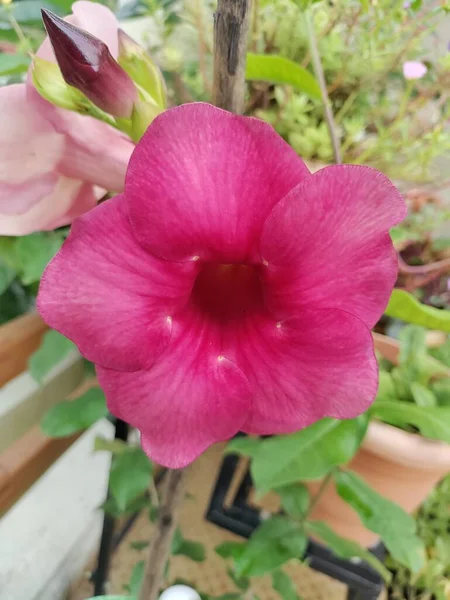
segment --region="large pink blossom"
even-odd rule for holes
[[[154,460],[174,468],[187,464],[212,443],[229,438],[240,430],[255,434],[292,433],[324,417],[351,418],[368,409],[377,391],[377,368],[370,330],[385,308],[396,277],[398,262],[387,231],[404,217],[405,205],[399,193],[384,175],[365,166],[329,166],[312,175],[293,150],[263,121],[234,115],[205,104],[191,104],[169,110],[155,119],[134,152],[127,173],[125,192],[76,220],[67,241],[44,275],[37,306],[47,323],[76,342],[82,353],[97,365],[97,373],[112,413],[141,429],[143,447]]]
[[[0,88],[0,105],[2,117],[2,128],[0,134],[0,235],[23,235],[34,231],[51,229],[69,223],[76,217],[95,206],[98,198],[106,190],[123,191],[126,167],[134,146],[128,138],[108,125],[91,118],[58,108],[43,99],[34,88],[30,73],[27,83]],[[87,30],[105,41],[116,58],[118,50],[118,23],[112,12],[102,5],[81,0],[73,5],[74,14],[66,19]],[[50,43],[47,38],[37,53],[39,57],[55,62]]]

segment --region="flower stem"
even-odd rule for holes
[[[336,164],[342,164],[342,159],[340,145],[336,125],[333,114],[330,100],[328,94],[324,72],[318,47],[317,38],[315,33],[313,20],[310,12],[308,9],[305,14],[305,18],[307,29],[311,58],[315,75],[318,81],[321,93],[326,123],[328,129],[333,150],[334,159]]]
[[[307,511],[302,520],[304,522],[311,516],[312,512],[315,507],[331,481],[332,478],[335,471],[333,468],[323,479],[320,486],[318,491],[312,499]]]
[[[157,600],[163,580],[165,568],[170,552],[172,539],[176,525],[176,513],[183,500],[183,492],[186,469],[179,469],[177,470],[168,470],[165,479],[165,488],[159,510],[159,514],[152,537],[142,583],[141,589],[139,595],[139,600]]]
[[[214,68],[213,103],[217,106],[236,113],[242,113],[244,109],[246,55],[247,42],[251,12],[251,0],[218,0],[217,10],[214,17]]]

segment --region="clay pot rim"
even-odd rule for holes
[[[442,441],[429,439],[419,434],[411,433],[379,421],[371,421],[363,443],[364,449],[392,462],[417,469],[439,470],[450,468],[450,445]],[[375,347],[384,357],[395,364],[397,362],[401,344],[395,339],[384,335],[373,333]],[[430,341],[434,338],[430,335]]]
[[[426,438],[419,434],[411,433],[381,422],[374,421],[370,424],[362,446],[366,450],[394,463],[413,468],[440,471],[444,468],[450,468],[450,444],[437,440]]]

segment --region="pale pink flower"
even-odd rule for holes
[[[406,80],[414,80],[422,78],[426,74],[428,69],[425,64],[419,61],[407,61],[403,63],[403,74]]]
[[[30,73],[27,83],[0,88],[0,103],[2,118],[2,128],[0,134],[0,235],[22,235],[41,230],[46,230],[70,223],[74,218],[95,206],[98,198],[106,190],[122,192],[127,164],[134,146],[127,137],[104,123],[54,106],[42,98],[34,88]],[[117,57],[118,47],[118,23],[112,12],[102,5],[81,0],[73,5],[74,14],[66,18],[107,42],[112,54]],[[37,53],[41,58],[56,61],[47,38]]]
[[[38,300],[39,311],[48,324],[76,342],[82,353],[94,363],[111,412],[141,430],[143,448],[154,460],[171,467],[183,467],[215,441],[228,439],[240,430],[256,435],[293,432],[324,417],[351,418],[367,410],[377,391],[377,367],[370,330],[382,314],[397,276],[397,259],[388,231],[406,215],[402,197],[385,176],[370,167],[346,165],[327,167],[311,175],[304,163],[269,125],[256,119],[236,116],[206,104],[190,104],[169,110],[157,117],[137,146],[128,167],[125,192],[76,220],[66,243],[44,273]]]

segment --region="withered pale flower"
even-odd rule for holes
[[[419,61],[407,61],[403,63],[403,74],[406,80],[414,80],[422,78],[426,74],[428,70],[425,64]]]
[[[86,357],[95,363],[111,412],[141,430],[143,448],[154,460],[170,467],[183,467],[215,441],[228,439],[239,430],[254,434],[290,433],[327,416],[343,419],[357,416],[369,407],[377,391],[377,367],[370,330],[387,304],[397,273],[397,258],[387,231],[406,215],[402,196],[384,175],[366,166],[329,166],[311,175],[304,163],[269,125],[256,119],[237,116],[205,104],[189,104],[166,111],[152,123],[133,154],[128,168],[124,194],[104,203],[75,221],[69,238],[44,274],[38,301],[39,311],[48,324],[74,341]]]
[[[3,125],[0,135],[0,235],[23,235],[36,231],[51,229],[71,223],[74,218],[93,208],[106,190],[119,192],[123,190],[126,168],[134,145],[128,137],[110,126],[91,117],[81,115],[55,106],[40,96],[34,87],[31,72],[26,83],[0,87],[0,103]],[[113,56],[118,56],[118,21],[109,9],[99,4],[82,0],[73,4],[73,14],[66,19],[103,39]],[[48,61],[56,62],[47,37],[37,52],[37,56]]]

